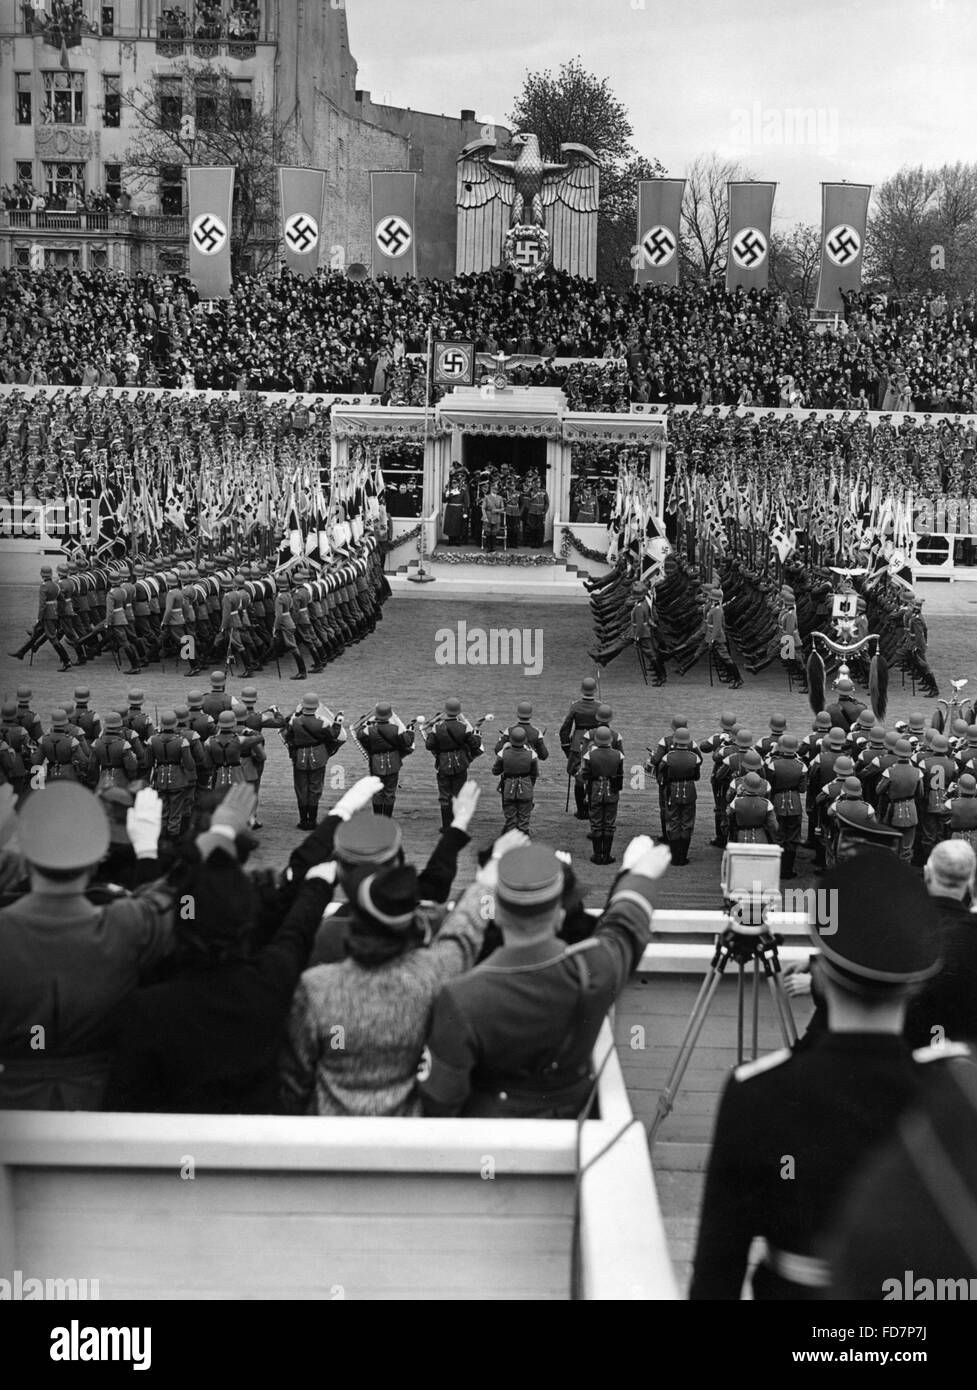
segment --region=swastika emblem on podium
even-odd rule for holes
[[[761,230],[755,227],[747,227],[740,230],[734,238],[731,245],[731,253],[736,264],[745,270],[754,269],[762,264],[767,254],[767,239]]]
[[[840,224],[829,231],[825,240],[825,249],[830,261],[841,267],[847,266],[859,255],[861,248],[861,239],[856,229],[849,224]]]
[[[641,249],[648,263],[654,268],[659,268],[670,263],[676,254],[677,244],[675,236],[669,228],[663,225],[655,225],[647,231],[641,241]]]
[[[227,228],[221,219],[213,213],[206,212],[195,218],[191,227],[191,238],[198,251],[204,255],[214,255],[222,250],[227,240]]]
[[[439,347],[435,354],[434,381],[440,384],[450,384],[471,383],[473,376],[473,346],[470,342]]]
[[[375,229],[375,240],[381,251],[390,258],[398,258],[406,254],[412,244],[413,236],[411,226],[398,215],[390,215],[379,222]]]
[[[530,270],[534,269],[540,264],[542,249],[538,241],[534,238],[520,237],[514,241],[512,252],[512,260],[515,266],[521,269]]]
[[[292,250],[300,255],[310,252],[317,244],[319,239],[319,228],[316,219],[309,214],[302,212],[297,212],[288,217],[284,226],[284,238]]]

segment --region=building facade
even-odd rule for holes
[[[462,147],[482,132],[473,109],[452,118],[375,104],[357,85],[357,63],[350,51],[346,10],[332,0],[188,0],[180,7],[163,0],[117,0],[113,5],[77,0],[45,0],[33,7],[18,0],[0,0],[0,266],[113,269],[126,273],[175,273],[186,269],[186,178],[181,164],[162,167],[154,180],[136,180],[125,159],[138,125],[128,98],[158,83],[171,120],[196,119],[207,96],[192,74],[216,66],[227,72],[235,102],[273,116],[292,163],[326,169],[327,186],[320,251],[320,266],[371,265],[370,170],[409,169],[419,173],[417,205],[418,275],[447,278],[455,272],[455,162]],[[276,208],[257,226],[256,245],[274,258],[279,240]]]

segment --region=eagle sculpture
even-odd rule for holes
[[[497,147],[493,140],[477,140],[466,146],[460,154],[460,187],[464,197],[459,199],[459,206],[467,210],[497,199],[511,208],[510,225],[545,225],[544,209],[560,201],[574,212],[596,212],[598,199],[598,159],[588,147],[579,144],[563,143],[560,148],[564,163],[543,162],[537,135],[516,131],[509,143],[519,152],[514,160],[495,157],[488,152]]]
[[[459,251],[457,273],[484,270],[496,263],[503,238],[512,227],[542,227],[552,240],[554,263],[558,267],[593,276],[596,264],[596,230],[599,195],[599,167],[595,153],[582,144],[563,143],[560,148],[562,162],[543,161],[537,135],[518,131],[509,139],[516,158],[497,157],[495,140],[479,139],[465,146],[458,158],[457,202]]]

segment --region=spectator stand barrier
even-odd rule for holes
[[[6,1112],[0,1132],[0,1277],[97,1279],[99,1298],[568,1299],[574,1288],[583,1300],[677,1298],[644,1131],[634,1120],[607,1023],[594,1050],[599,1079],[599,1117],[583,1121],[349,1118]],[[578,1169],[580,1176],[577,1280],[572,1275]]]

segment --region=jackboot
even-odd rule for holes
[[[303,657],[297,651],[294,655],[297,670],[295,675],[290,678],[292,680],[306,680],[308,673]]]
[[[574,795],[576,807],[575,818],[584,821],[589,820],[589,809],[585,790],[575,783],[574,788]]]
[[[443,831],[450,827],[453,817],[452,807],[442,805],[440,809],[441,815],[441,827]]]
[[[604,852],[605,841],[604,837],[593,836],[593,853],[591,857],[591,862],[599,865],[607,862],[604,856]]]
[[[603,838],[603,857],[601,862],[604,864],[611,864],[616,862],[615,858],[611,853],[614,837],[612,834]]]

